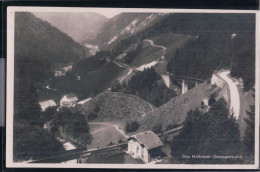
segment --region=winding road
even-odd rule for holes
[[[154,44],[154,41],[152,40],[146,39],[143,41],[146,41],[150,43],[151,45],[152,46],[157,48],[161,48],[163,51],[161,58],[163,60],[164,60],[166,51],[166,47],[164,46]]]
[[[122,62],[113,60],[112,62],[116,64],[117,66],[128,69],[128,73],[120,77],[119,82],[122,83],[126,78],[132,74],[132,72],[138,70],[138,71],[142,71],[146,68],[152,67],[153,66],[160,62],[164,62],[166,50],[166,47],[164,46],[154,44],[154,41],[149,39],[145,39],[144,41],[148,42],[153,47],[157,48],[161,48],[163,50],[162,54],[158,59],[151,62],[147,63],[135,68],[123,63]],[[167,87],[169,87],[170,83],[169,78],[169,76],[164,75],[162,77]],[[126,55],[124,52],[124,56]],[[120,54],[119,56],[121,56]]]
[[[120,83],[124,83],[123,82],[127,77],[131,75],[134,70],[132,67],[119,61],[113,61],[115,60],[111,61],[118,66],[122,68],[124,68],[128,69],[128,73],[120,77],[119,80]]]
[[[230,79],[230,77],[228,76],[230,73],[230,71],[223,71],[218,73],[219,77],[220,77],[228,84],[230,92],[230,108],[232,112],[233,110],[234,116],[237,120],[239,118],[240,110],[240,100],[239,93],[236,82]]]
[[[163,60],[160,62],[164,62],[166,50],[166,47],[159,45],[154,44],[154,41],[152,40],[146,39],[143,41],[149,42],[151,46],[157,48],[161,48],[163,51],[161,57],[158,58],[158,59],[148,63],[142,65],[136,68],[137,70],[142,71],[146,68],[147,68],[151,67],[155,65],[161,60]]]

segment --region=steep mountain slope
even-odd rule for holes
[[[173,57],[174,57],[176,50],[183,47],[186,44],[184,43],[198,39],[194,36],[181,34],[175,34],[171,32],[167,32],[169,33],[160,34],[153,37],[149,37],[148,39],[144,39],[143,41],[133,41],[130,46],[122,50],[123,53],[116,57],[116,59],[120,60],[134,67],[137,67],[138,70],[144,68],[141,66],[149,66],[149,64],[154,65],[156,70],[158,74],[165,74],[166,72],[166,67],[168,63],[169,60]]]
[[[182,34],[178,34],[170,32],[168,33],[166,33],[158,35],[154,37],[148,38],[154,41],[154,44],[165,46],[164,60],[160,63],[158,63],[155,67],[157,73],[161,74],[165,74],[167,71],[167,65],[171,58],[175,57],[175,54],[177,50],[185,46],[186,43],[196,40],[198,38],[195,36],[188,35]]]
[[[80,85],[81,90],[78,89],[80,88],[75,88],[78,90],[77,93],[80,96],[85,95],[86,98],[92,94],[96,94],[101,92],[107,89],[113,85],[122,74],[124,72],[128,72],[123,68],[122,68],[111,62],[106,64],[103,67],[95,71],[93,71],[89,73],[85,76],[81,76]]]
[[[155,72],[154,68],[147,68],[149,69],[144,69],[141,73],[141,71],[134,73],[136,74],[130,78],[127,83],[123,82],[122,84],[118,84],[111,88],[111,91],[116,92],[123,92],[123,93],[136,95],[147,101],[157,107],[165,103],[171,99],[172,98],[176,96],[176,92],[172,90],[168,89],[168,88],[163,81],[160,75],[159,75]]]
[[[23,76],[27,76],[37,80],[43,79],[50,71],[50,69],[55,67],[67,65],[73,61],[89,56],[88,50],[72,40],[71,38],[46,22],[44,22],[40,19],[36,18],[33,14],[25,12],[17,12],[15,15],[15,63],[16,75]]]
[[[179,75],[190,76],[207,79],[211,75],[214,70],[221,68],[231,68],[231,76],[241,77],[244,79],[246,88],[250,88],[254,83],[254,69],[255,25],[255,14],[218,14],[188,13],[184,14],[178,13],[173,13],[164,16],[155,23],[131,36],[122,40],[118,43],[115,42],[111,51],[111,56],[116,57],[123,53],[129,47],[137,43],[146,39],[151,39],[155,38],[154,41],[162,44],[161,46],[168,44],[167,51],[164,58],[171,64],[167,66],[167,71]],[[245,69],[246,72],[241,72],[241,68]],[[183,41],[175,41],[180,38]],[[162,68],[166,68],[166,64],[164,64]],[[163,71],[161,68],[156,71]],[[171,37],[176,37],[173,39],[168,39]],[[176,42],[176,45],[172,44],[172,42]],[[179,46],[181,50],[177,51]],[[168,38],[164,37],[169,34]],[[183,39],[180,35],[184,35]]]
[[[188,34],[193,35],[198,35],[212,33],[212,31],[215,35],[220,34],[220,35],[227,34],[231,36],[232,33],[236,33],[248,31],[252,31],[254,28],[254,14],[221,14],[213,13],[209,14],[197,13],[173,13],[168,15],[162,20],[161,20],[155,25],[146,29],[145,31],[147,35],[158,35],[158,33],[166,33],[170,31],[174,33]]]
[[[187,14],[179,13],[174,13],[166,15],[159,20],[155,23],[148,27],[140,31],[131,37],[124,40],[120,43],[128,44],[134,41],[146,39],[157,36],[163,34],[171,32],[175,34],[181,34],[195,36],[199,36],[204,35],[211,39],[220,40],[226,37],[230,38],[233,33],[237,34],[242,33],[254,32],[255,26],[255,18],[253,14],[208,14],[206,15],[202,13],[185,13]]]
[[[50,82],[50,87],[58,90],[63,93],[61,94],[71,93],[75,93],[79,99],[84,99],[91,96],[95,96],[95,95],[104,91],[111,87],[116,83],[118,78],[125,73],[127,73],[126,69],[118,66],[112,62],[108,62],[98,68],[94,70],[76,73],[76,69],[72,69],[72,71],[66,73],[66,75],[62,77],[57,77],[53,78]],[[84,63],[83,65],[78,68],[84,68]]]
[[[77,109],[77,111],[78,111],[84,114],[87,119],[89,114],[90,116],[90,113],[94,112],[96,107],[100,108],[99,109],[97,113],[97,117],[94,121],[103,121],[124,120],[129,120],[135,118],[139,118],[143,115],[154,109],[154,106],[142,99],[137,96],[126,94],[106,91],[98,95]]]
[[[121,40],[131,36],[148,27],[160,20],[163,15],[158,13],[154,14],[150,13],[122,13],[118,15],[107,21],[102,27],[99,34],[97,36],[92,42],[99,45],[102,49],[106,49],[112,47]]]
[[[165,58],[167,60],[169,60],[175,53],[175,52],[177,49],[183,47],[186,42],[191,40],[195,40],[197,38],[194,36],[192,36],[188,34],[178,34],[170,32],[166,33],[160,34],[150,38],[149,39],[154,41],[154,44],[160,45],[166,47]]]
[[[170,100],[170,101],[147,114],[144,118],[139,119],[140,121],[140,130],[142,131],[152,129],[152,127],[156,125],[157,124],[161,124],[163,130],[169,126],[169,125],[180,124],[185,120],[188,111],[192,109],[193,111],[196,107],[200,107],[201,103],[205,97],[210,97],[213,93],[217,92],[221,89],[212,85],[208,82],[207,81],[190,90],[186,93],[178,96]],[[196,97],[195,99],[193,98]]]
[[[98,33],[100,28],[108,19],[104,16],[97,13],[76,12],[72,13],[66,12],[38,12],[33,14],[43,20],[48,22],[53,26],[54,26],[68,35],[76,41],[80,43],[84,43],[83,42],[94,38],[94,36]]]

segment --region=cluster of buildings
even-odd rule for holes
[[[160,156],[161,151],[160,149],[163,144],[160,139],[154,132],[150,131],[147,131],[133,135],[127,139],[128,143],[128,146],[127,153],[131,156],[136,159],[141,159],[144,163],[149,163],[159,156]],[[79,104],[78,99],[75,94],[65,94],[60,101],[60,107],[65,107],[69,108],[74,107],[78,104]],[[44,111],[49,107],[57,107],[57,105],[54,100],[50,99],[39,103],[41,107],[42,111]],[[92,98],[87,98],[89,99],[82,100],[85,102],[90,100]],[[49,128],[46,125],[45,128]]]
[[[68,94],[64,95],[60,101],[60,107],[66,107],[68,108],[75,107],[78,101],[78,99],[75,94],[71,93],[73,94]],[[44,111],[49,107],[57,107],[57,105],[54,100],[50,99],[50,100],[43,101],[39,103],[41,107],[42,111]]]

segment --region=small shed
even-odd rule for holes
[[[63,97],[60,101],[60,106],[63,107],[69,107],[67,108],[73,107],[77,104],[78,100],[78,99],[75,94],[71,93],[72,94],[67,94],[63,96]]]
[[[163,144],[159,138],[154,132],[150,131],[145,131],[145,132],[133,135],[132,136],[128,138],[128,149],[127,153],[131,155],[134,158],[139,158],[145,162],[145,163],[149,163],[153,157],[157,155],[157,152],[160,152],[160,148]]]
[[[42,111],[44,111],[49,107],[53,107],[57,106],[57,105],[54,100],[50,99],[50,100],[43,101],[39,103],[41,107]]]

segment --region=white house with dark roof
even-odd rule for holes
[[[128,149],[127,153],[131,155],[134,158],[138,158],[142,159],[145,163],[150,163],[155,152],[159,152],[158,151],[163,144],[159,138],[154,132],[150,131],[145,131],[145,132],[133,135],[127,139],[128,141]]]
[[[73,107],[77,104],[78,100],[78,99],[75,94],[71,93],[73,94],[68,94],[64,95],[62,99],[60,101],[60,106],[63,107],[69,107],[67,108]]]
[[[54,100],[50,99],[50,100],[43,101],[39,103],[41,107],[42,111],[44,111],[49,107],[56,107],[57,105]]]

